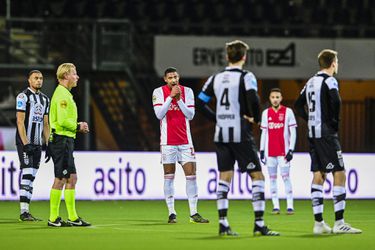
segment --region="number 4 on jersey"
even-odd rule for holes
[[[225,106],[225,109],[228,110],[229,110],[230,104],[229,99],[229,95],[228,93],[229,89],[227,88],[225,88],[222,95],[220,99],[220,104],[221,106]]]

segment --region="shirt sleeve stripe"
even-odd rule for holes
[[[158,103],[159,104],[155,104],[152,106],[162,106],[162,104]]]

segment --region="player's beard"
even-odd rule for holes
[[[276,105],[276,106],[272,104],[272,106],[274,109],[278,109],[280,106],[280,104]]]

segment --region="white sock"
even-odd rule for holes
[[[290,174],[284,174],[283,173],[282,178],[284,182],[286,196],[287,202],[287,208],[293,209],[294,208],[293,203],[293,194],[291,181],[289,175]]]
[[[219,180],[219,182],[217,186],[217,207],[219,215],[219,223],[220,223],[227,227],[229,226],[229,223],[227,219],[227,213],[229,206],[229,202],[227,196],[229,191],[230,183],[227,182],[222,180]]]
[[[333,189],[334,206],[335,216],[335,220],[338,222],[343,223],[344,219],[344,214],[346,203],[346,191],[345,187],[341,186],[334,186]]]
[[[31,168],[23,168],[22,171],[22,175],[21,179],[19,195],[20,195],[20,213],[29,212],[29,205],[31,197],[32,188],[33,174],[33,169]]]
[[[275,209],[280,209],[279,201],[278,197],[277,182],[277,176],[275,175],[270,176],[270,186],[271,196],[274,210]]]
[[[190,214],[191,216],[197,213],[198,192],[196,177],[196,175],[189,175],[191,176],[186,176],[186,191],[188,199],[190,211]]]
[[[174,206],[174,174],[167,174],[165,175],[164,176],[164,192],[165,198],[169,213],[169,215],[172,214],[176,214],[176,212]]]
[[[324,205],[323,207],[323,185],[313,184],[311,186],[311,195],[313,210],[315,221],[319,221],[317,222],[323,221],[322,217]]]
[[[253,181],[252,187],[253,203],[252,201],[255,218],[255,222],[258,226],[262,227],[264,226],[264,222],[263,218],[265,207],[264,187],[264,181],[262,180],[255,180],[257,181]]]

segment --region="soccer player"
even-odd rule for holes
[[[179,75],[176,68],[170,67],[165,70],[164,77],[165,85],[154,90],[152,98],[155,115],[160,121],[161,143],[161,161],[163,165],[164,173],[164,193],[169,213],[168,223],[177,223],[176,213],[174,205],[174,182],[176,162],[181,164],[186,177],[186,191],[188,199],[190,211],[190,222],[195,223],[208,223],[209,221],[201,216],[197,211],[198,191],[196,177],[196,163],[195,154],[190,131],[189,120],[192,120],[195,114],[194,99],[194,95],[192,89],[185,86],[180,85],[179,80]]]
[[[312,204],[315,221],[313,230],[314,234],[337,233],[337,234],[348,233],[361,233],[362,231],[351,226],[344,221],[344,213],[346,202],[346,188],[345,190],[346,177],[341,148],[338,137],[339,119],[341,100],[339,93],[339,86],[337,80],[332,76],[338,72],[338,61],[337,52],[329,49],[325,49],[320,52],[318,56],[318,62],[321,70],[308,80],[295,104],[297,114],[303,118],[308,124],[308,133],[311,161],[311,169],[313,176],[311,191]],[[334,181],[333,184],[333,191],[335,218],[333,229],[323,220],[323,185],[326,179],[327,174],[332,172]]]
[[[71,93],[71,89],[77,86],[77,82],[79,78],[77,74],[76,67],[70,63],[64,63],[59,66],[57,70],[57,78],[59,83],[55,90],[51,100],[50,119],[51,132],[50,141],[48,146],[50,150],[54,164],[54,169],[55,179],[50,194],[50,214],[48,222],[48,226],[54,227],[73,226],[90,226],[91,224],[80,218],[77,214],[75,206],[75,189],[77,177],[73,154],[74,146],[74,141],[77,132],[86,133],[90,132],[87,122],[77,122],[77,107],[75,102]],[[64,194],[65,202],[68,213],[68,218],[67,222],[63,221],[59,215],[59,210],[63,188],[65,187]]]
[[[198,97],[197,103],[202,112],[210,119],[216,122],[216,126],[214,140],[216,146],[216,150],[218,169],[220,173],[217,188],[217,205],[219,216],[219,235],[237,236],[238,234],[232,231],[227,218],[228,206],[229,206],[228,195],[233,175],[235,161],[237,161],[241,172],[246,172],[251,177],[252,182],[253,205],[255,216],[255,220],[253,234],[257,235],[276,236],[280,233],[269,230],[263,219],[265,207],[264,186],[264,177],[262,173],[255,143],[252,134],[251,122],[259,123],[260,118],[259,101],[257,90],[257,81],[255,77],[252,73],[242,69],[247,57],[248,45],[242,41],[236,40],[226,44],[226,57],[229,64],[222,72],[213,75],[209,77]],[[211,109],[208,105],[213,96],[216,98],[216,112]]]
[[[17,125],[16,140],[16,145],[20,162],[20,167],[22,172],[21,176],[20,191],[20,208],[21,212],[20,217],[20,221],[39,221],[41,220],[32,216],[29,210],[29,205],[32,197],[33,189],[33,183],[40,164],[42,146],[43,142],[48,143],[49,131],[48,115],[50,99],[40,91],[43,84],[43,74],[38,70],[31,70],[28,75],[28,79],[29,87],[17,95],[16,108]]]
[[[287,214],[294,214],[292,184],[289,176],[290,168],[290,161],[292,160],[296,139],[296,129],[297,125],[293,111],[289,108],[281,105],[282,95],[280,88],[272,88],[269,97],[271,107],[263,111],[262,115],[261,126],[262,132],[261,136],[260,157],[262,162],[267,165],[270,179],[270,188],[273,205],[273,214],[280,214],[280,209],[277,185],[277,177],[278,167],[279,165],[282,178],[284,182],[287,201]]]

